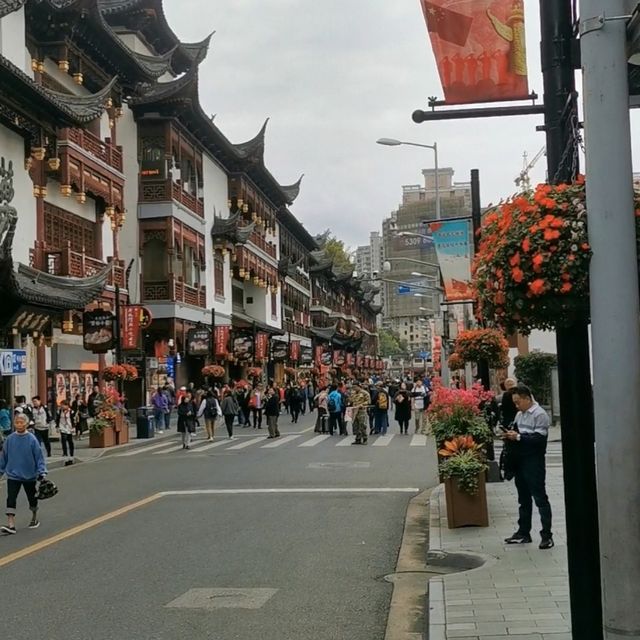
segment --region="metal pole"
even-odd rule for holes
[[[215,308],[211,308],[211,355],[212,363],[215,363],[216,357],[215,329],[216,323]]]
[[[441,202],[440,198],[439,177],[439,170],[438,151],[437,142],[434,142],[433,148],[434,152],[435,162],[435,195],[436,217],[437,220],[441,219]]]
[[[600,640],[602,636],[602,609],[601,604],[597,501],[595,471],[594,432],[588,327],[587,319],[579,316],[572,324],[558,328],[556,333],[562,432],[562,445],[569,581],[572,635],[577,640]],[[575,74],[572,57],[573,29],[572,0],[540,0],[542,69],[543,73],[547,159],[550,182],[571,181],[577,172],[577,157],[565,153],[573,142],[572,116],[577,108],[575,101]],[[626,355],[624,363],[630,363]]]
[[[121,314],[120,299],[120,288],[118,283],[116,281],[115,288],[115,339],[116,337],[115,346],[116,365],[120,365],[122,362],[121,327],[121,319],[120,312]]]
[[[587,31],[585,21],[600,16],[619,16],[629,12],[629,3],[622,0],[581,0],[580,6],[584,33],[581,39],[585,118],[589,239],[593,250],[590,277],[595,418],[599,500],[601,563],[604,616],[604,637],[608,639],[640,639],[640,513],[636,507],[640,502],[640,461],[637,428],[640,423],[640,334],[638,324],[640,312],[636,239],[633,196],[625,21],[606,21],[600,30]],[[624,364],[624,376],[612,376],[622,361]]]

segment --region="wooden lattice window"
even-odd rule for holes
[[[69,242],[71,250],[80,253],[84,252],[91,257],[96,257],[96,243],[98,227],[95,223],[46,202],[44,206],[45,230],[45,241],[49,249],[58,250],[65,248]]]
[[[272,319],[277,319],[278,315],[277,302],[277,293],[272,292],[271,295],[271,313]]]
[[[224,278],[224,259],[221,251],[215,251],[214,258],[214,276],[215,296],[225,297]]]

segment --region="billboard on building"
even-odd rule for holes
[[[271,344],[271,359],[275,362],[282,362],[287,360],[289,347],[288,343],[280,340],[273,340]]]
[[[233,352],[234,358],[241,362],[245,362],[249,360],[253,357],[253,341],[252,337],[246,336],[235,337],[233,341]]]
[[[83,313],[83,341],[84,349],[96,353],[105,353],[115,346],[114,317],[111,312],[103,310],[88,311]]]
[[[431,222],[428,227],[434,239],[438,262],[440,266],[445,292],[445,298],[447,302],[471,302],[473,298],[471,282],[471,273],[473,254],[473,233],[471,217]]]
[[[206,356],[210,353],[211,347],[210,343],[211,339],[211,334],[208,328],[195,328],[189,330],[187,333],[187,353],[191,356]]]
[[[491,102],[525,98],[529,96],[526,53],[525,20],[523,0],[420,0],[435,57],[446,102],[452,104]]]

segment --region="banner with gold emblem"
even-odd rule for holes
[[[447,104],[457,104],[501,101],[526,98],[529,94],[526,56],[525,23],[523,0],[420,0],[427,26]]]

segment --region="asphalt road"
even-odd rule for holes
[[[267,433],[239,428],[237,440],[197,452],[209,444],[198,438],[192,451],[173,450],[173,444],[150,443],[151,449],[131,455],[114,454],[97,461],[51,472],[60,494],[41,505],[41,528],[26,530],[29,515],[23,497],[19,503],[18,534],[0,538],[1,623],[13,640],[44,638],[48,640],[252,640],[327,640],[331,639],[374,640],[383,639],[392,587],[383,577],[394,572],[409,499],[435,482],[436,462],[432,444],[397,434],[376,446],[336,446],[343,438],[317,439],[308,418],[293,426],[282,416],[283,443],[276,447],[264,447],[277,441],[255,439]],[[134,505],[120,515],[114,511]]]

